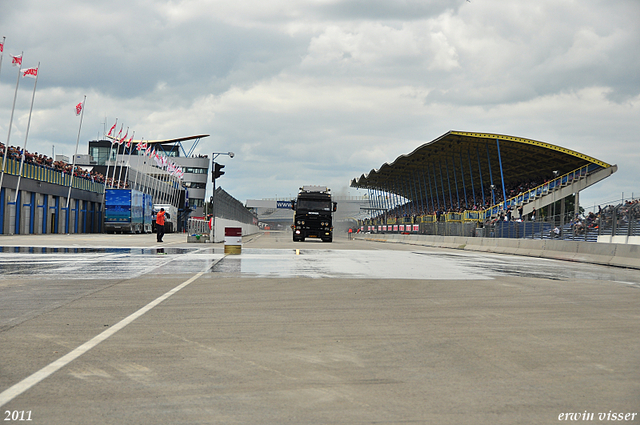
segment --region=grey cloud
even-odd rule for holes
[[[347,20],[412,20],[423,19],[437,16],[445,11],[450,9],[455,10],[464,2],[460,0],[349,0],[342,0],[320,6],[312,10],[324,19]]]

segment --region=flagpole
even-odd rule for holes
[[[109,162],[113,146],[113,142],[114,141],[110,140],[110,148],[108,156],[106,160],[105,161],[106,169],[104,177],[104,188],[103,192],[105,198],[106,196],[106,189],[108,177],[109,167]],[[105,135],[105,140],[107,137],[111,137],[111,131],[117,126],[117,122],[118,118],[116,118],[116,122],[114,125],[111,129],[108,135]]]
[[[19,192],[20,185],[22,174],[24,161],[26,154],[26,150],[31,119],[32,115],[32,111],[34,103],[36,88],[39,75],[39,69],[40,63],[39,61],[37,68],[33,91],[31,104],[28,121],[23,148],[23,153],[21,156],[21,160],[19,170],[17,183],[16,190],[16,199]]]
[[[128,180],[130,163],[130,159],[133,148],[133,146],[132,141],[135,135],[135,131],[134,131],[128,143],[129,145],[129,153],[127,161],[127,169],[125,175],[125,184]],[[134,188],[132,187],[132,189],[136,189]]]
[[[137,167],[136,169],[136,173],[134,183],[134,189],[138,190],[137,187],[138,176],[139,172]],[[139,153],[140,153],[140,149],[138,149],[138,146],[143,143],[144,138],[141,138],[140,142],[137,145],[136,143],[136,148],[137,152],[138,152],[136,156],[140,156]],[[140,166],[140,162],[138,157],[137,165]]]
[[[7,38],[3,36],[2,43],[0,43],[0,71],[1,71],[3,55],[4,51],[4,44],[6,39]]]
[[[176,186],[175,185],[174,196],[173,194],[174,201],[178,209],[179,209],[179,194],[180,182],[178,178],[174,176],[174,182]]]
[[[6,158],[9,148],[10,137],[16,101],[18,89],[20,78],[22,63],[22,59],[19,66],[18,75],[14,96],[12,109],[7,139],[5,146],[1,170],[0,175],[0,191],[1,189],[4,176],[5,172]],[[20,58],[23,59],[23,52],[21,52]],[[8,201],[11,198],[7,197]]]
[[[66,206],[67,222],[69,222],[70,215],[69,212],[69,208],[70,198],[75,169],[75,165],[77,153],[81,131],[81,129],[85,107],[86,100],[86,96],[85,94],[82,104],[82,108],[80,121],[79,128],[76,145],[75,147],[75,151],[72,162],[71,176],[70,181],[67,199]]]
[[[120,167],[118,180],[119,182],[121,181],[122,173],[122,164]],[[127,137],[129,128],[127,128],[127,132],[125,134],[124,138],[122,140]],[[123,157],[126,150],[126,144],[125,146],[125,150],[123,150]],[[117,161],[117,155],[116,157],[116,163]],[[114,172],[115,174],[115,171]]]
[[[110,158],[113,147],[113,141],[110,141],[110,148],[108,156],[106,161],[105,162],[105,163],[107,166],[104,177],[104,192],[106,195],[106,189],[108,177],[109,167],[109,158]]]
[[[115,169],[117,165],[117,158],[119,150],[120,145],[119,140],[122,131],[123,125],[122,125],[117,137],[115,139],[115,144],[117,144],[116,150],[116,154],[114,162],[114,164],[112,176],[111,188],[115,187],[114,186],[113,184],[115,179]]]

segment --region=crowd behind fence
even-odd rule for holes
[[[359,220],[360,232],[385,233],[398,233],[471,237],[508,238],[553,239],[596,242],[599,236],[640,236],[640,200],[632,200],[616,205],[610,205],[593,212],[582,215],[568,213],[563,216],[557,215],[541,217],[532,216],[514,217],[499,216],[489,220],[458,213],[449,213],[438,216],[434,215],[379,218]]]

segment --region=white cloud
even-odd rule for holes
[[[116,0],[108,2],[26,0],[5,5],[0,20],[9,54],[25,50],[25,65],[41,61],[41,72],[29,139],[30,149],[48,153],[53,145],[71,155],[77,131],[73,105],[88,95],[83,140],[95,138],[117,118],[141,137],[152,139],[207,133],[212,136],[200,142],[199,153],[234,150],[238,156],[228,162],[221,184],[238,199],[267,197],[293,192],[302,184],[348,185],[349,181],[450,130],[491,131],[541,140],[578,150],[621,167],[619,173],[584,194],[625,191],[640,193],[639,179],[635,174],[635,136],[639,126],[640,60],[640,4],[634,0],[597,1],[551,0],[530,1],[350,0],[275,0],[270,2],[206,0]],[[0,77],[0,138],[6,135],[16,74],[5,59]],[[23,142],[30,99],[29,85],[24,82],[16,106],[12,142]]]

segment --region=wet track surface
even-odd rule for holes
[[[41,279],[80,279],[84,280],[133,278],[145,274],[167,274],[196,273],[202,271],[229,276],[287,278],[295,277],[324,278],[414,279],[481,280],[503,276],[565,280],[575,279],[612,281],[640,287],[640,274],[633,270],[518,256],[456,252],[377,250],[372,251],[317,249],[268,249],[244,248],[241,255],[224,256],[222,248],[198,247],[191,248],[65,247],[23,247],[0,247],[0,280],[37,277]]]
[[[638,310],[640,274],[635,270],[537,258],[341,239],[331,244],[292,242],[287,234],[272,234],[246,240],[241,255],[224,255],[222,245],[187,244],[182,235],[169,235],[161,246],[147,236],[78,235],[7,238],[0,250],[0,403],[4,411],[31,412],[34,423],[86,425],[228,423],[300,424],[427,423],[466,425],[553,423],[563,411],[637,412],[638,400],[640,330]]]

